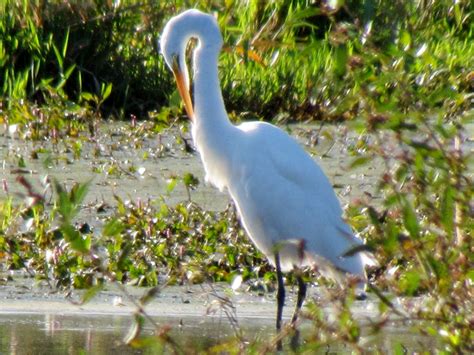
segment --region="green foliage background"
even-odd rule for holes
[[[433,107],[443,105],[444,100],[472,90],[473,46],[472,4],[468,1],[339,1],[334,9],[324,1],[251,1],[245,2],[221,1],[173,2],[139,1],[45,1],[7,0],[0,5],[0,59],[1,95],[4,106],[12,109],[15,101],[24,99],[41,106],[57,96],[70,104],[89,105],[105,114],[121,118],[130,114],[147,118],[149,111],[161,111],[162,107],[177,105],[171,76],[158,53],[157,40],[165,21],[185,8],[194,7],[215,13],[224,35],[225,46],[221,59],[222,86],[228,109],[239,114],[242,107],[253,116],[272,119],[279,114],[284,118],[299,119],[330,119],[351,118],[363,111],[405,110],[411,107]],[[110,96],[105,101],[100,86],[112,84]]]
[[[295,120],[342,120],[362,137],[348,150],[354,157],[352,168],[380,159],[385,167],[376,184],[384,199],[379,206],[366,199],[346,210],[350,224],[365,240],[382,266],[372,274],[373,293],[385,292],[380,305],[380,322],[371,326],[374,334],[384,328],[383,319],[396,313],[389,297],[412,300],[420,295],[422,303],[403,308],[407,315],[401,321],[417,325],[417,331],[436,338],[443,352],[472,352],[474,340],[472,311],[474,297],[473,248],[473,157],[461,147],[472,141],[474,74],[474,1],[425,0],[421,1],[384,0],[324,1],[129,1],[47,1],[5,0],[0,5],[0,122],[9,127],[18,123],[24,139],[56,142],[63,137],[75,138],[88,130],[92,142],[96,123],[103,118],[147,118],[157,126],[167,125],[183,112],[171,76],[158,52],[157,39],[166,20],[189,6],[216,13],[226,43],[220,58],[220,74],[224,98],[232,120],[259,118],[282,123]],[[116,201],[117,207],[106,221],[100,238],[72,222],[87,191],[87,185],[77,184],[69,191],[55,181],[53,208],[48,208],[43,196],[34,195],[26,180],[21,181],[33,203],[17,206],[9,198],[0,202],[0,258],[9,269],[27,268],[60,288],[100,288],[106,279],[148,285],[158,285],[163,274],[173,283],[205,280],[230,281],[237,272],[246,279],[260,277],[270,289],[274,279],[271,269],[243,234],[232,211],[208,212],[191,203],[170,207],[160,202],[148,203]],[[350,317],[351,293],[339,301],[342,311],[338,326],[326,324],[319,304],[311,304],[306,315],[316,329],[305,349],[309,351],[340,342],[362,352],[360,326]],[[76,139],[70,148],[76,156],[81,154],[81,141]],[[19,226],[27,221],[35,227],[24,233]]]

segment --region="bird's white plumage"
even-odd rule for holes
[[[185,82],[190,83],[184,61],[186,44],[192,36],[198,40],[198,45],[194,52],[194,116],[192,132],[194,142],[200,154],[206,173],[206,179],[222,190],[227,190],[235,203],[245,229],[256,246],[274,263],[275,253],[279,253],[282,270],[287,271],[293,268],[315,263],[324,270],[329,265],[364,278],[364,257],[358,254],[348,257],[343,254],[362,243],[343,220],[341,207],[330,183],[321,169],[307,153],[289,135],[273,125],[261,122],[247,122],[235,127],[229,121],[222,98],[217,69],[218,55],[222,45],[222,39],[216,20],[211,16],[195,10],[188,10],[169,21],[164,30],[160,45],[166,61],[171,68],[175,57],[179,58],[179,65],[185,76]]]

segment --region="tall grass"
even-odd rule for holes
[[[429,89],[419,77],[431,77],[437,70],[450,72],[456,86],[463,79],[456,77],[472,67],[472,15],[470,2],[430,1],[416,3],[393,1],[340,1],[334,10],[327,5],[303,1],[262,2],[256,1],[228,3],[198,2],[196,8],[217,13],[226,43],[221,59],[222,86],[228,108],[239,113],[242,107],[255,116],[271,120],[278,112],[294,119],[348,118],[359,112],[359,96],[372,100],[364,88],[374,81],[382,95],[391,95],[393,87],[417,84],[421,90]],[[123,117],[129,114],[145,118],[150,111],[160,111],[163,106],[176,105],[172,99],[174,87],[167,69],[157,51],[157,39],[166,20],[186,7],[186,2],[123,1],[119,2],[97,1],[43,1],[9,0],[1,4],[0,73],[3,79],[0,94],[8,108],[13,100],[26,99],[41,106],[52,96],[97,109],[97,104],[82,92],[99,95],[102,84],[112,84],[112,93],[100,107],[103,114]],[[425,104],[430,107],[436,104],[422,92],[416,92],[398,106]],[[440,90],[448,90],[452,83],[445,83],[446,74],[436,74],[435,83],[443,86]]]

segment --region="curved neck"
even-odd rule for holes
[[[211,129],[215,131],[221,130],[223,127],[231,125],[227,115],[223,99],[218,76],[218,60],[219,48],[207,45],[199,38],[200,43],[194,52],[193,62],[194,72],[194,107],[196,119],[195,125],[206,130]]]

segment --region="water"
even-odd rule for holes
[[[132,348],[124,343],[124,339],[132,322],[132,317],[123,315],[81,315],[49,314],[20,314],[6,313],[0,315],[0,354],[75,354],[83,353],[98,354],[140,354],[147,351]],[[177,324],[178,319],[158,320],[171,327],[170,336],[174,339],[178,339],[183,349],[190,348],[196,349],[208,347],[212,342],[224,339],[233,334],[229,326],[218,321],[201,322],[199,318],[179,319],[184,326]],[[144,335],[152,335],[152,329],[148,328],[144,330]]]
[[[132,316],[120,315],[87,315],[2,313],[0,317],[0,354],[117,354],[149,354],[164,351],[160,347],[139,349],[133,348],[124,343],[124,339],[132,322]],[[180,349],[187,353],[207,349],[213,345],[223,342],[232,338],[234,333],[226,319],[213,319],[198,317],[193,318],[157,319],[155,320],[172,328],[168,335],[179,344]],[[388,353],[393,353],[394,347],[401,342],[408,352],[430,351],[436,349],[434,341],[424,336],[412,333],[405,327],[388,327],[384,332],[374,337],[367,337],[365,347],[368,351],[376,346],[380,350],[384,350]],[[256,338],[263,340],[274,334],[273,327],[267,322],[256,319],[251,322],[246,322],[242,327],[244,336],[251,340]],[[324,347],[317,353],[349,353],[351,348],[338,344],[334,344],[330,347]],[[152,335],[151,327],[144,330],[144,335]],[[306,328],[302,334],[308,333],[310,329]],[[170,348],[165,348],[164,352],[171,352]]]
[[[122,354],[131,354],[136,353],[121,341],[123,330],[127,326],[128,320],[124,317],[119,316],[109,317],[90,316],[86,318],[84,317],[48,314],[2,314],[0,318],[0,353],[5,354],[77,354],[83,351],[97,354],[118,352]]]
[[[163,349],[138,350],[125,345],[124,341],[133,325],[136,308],[129,298],[137,300],[148,291],[143,288],[125,286],[126,294],[114,284],[108,285],[86,304],[78,305],[71,302],[63,293],[53,290],[47,285],[16,273],[8,282],[0,287],[0,354],[128,354],[161,353]],[[237,328],[248,344],[254,342],[266,344],[275,334],[275,313],[276,309],[275,294],[271,292],[232,291],[225,282],[199,285],[163,287],[158,295],[147,304],[146,312],[157,325],[158,329],[169,329],[168,335],[187,353],[232,340],[237,341],[230,319],[234,319]],[[390,354],[399,342],[412,352],[436,348],[434,341],[413,329],[413,324],[403,323],[395,319],[387,323],[381,332],[371,336],[369,324],[378,320],[378,299],[370,293],[368,299],[363,301],[355,301],[351,308],[354,316],[363,327],[362,347],[368,350],[376,348]],[[313,299],[325,307],[324,311],[329,319],[334,318],[331,302],[320,287],[312,286],[308,288],[308,300]],[[295,290],[287,286],[287,299],[283,315],[284,321],[289,322],[296,298]],[[319,333],[319,329],[314,329],[310,321],[302,321],[302,338],[310,338],[313,332]],[[339,344],[333,344],[328,348],[324,347],[321,351],[348,352],[347,348]],[[155,329],[151,323],[146,320],[141,335],[152,336]],[[84,291],[76,290],[69,297],[79,301]]]

